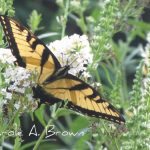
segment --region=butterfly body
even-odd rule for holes
[[[38,79],[37,86],[33,88],[34,97],[39,98],[41,103],[47,103],[52,104],[62,101],[66,100],[68,101],[66,106],[70,109],[89,116],[92,117],[102,118],[119,124],[124,124],[125,120],[118,110],[106,100],[102,98],[99,92],[94,89],[94,88],[77,77],[73,75],[68,73],[70,66],[68,65],[62,67],[57,59],[52,52],[48,49],[46,45],[25,27],[13,19],[9,17],[0,15],[0,21],[4,30],[5,35],[12,53],[16,58],[16,64],[27,69],[32,71],[36,70],[39,74]]]
[[[70,71],[70,67],[71,66],[67,65],[63,67],[61,67],[52,74],[54,75],[52,75],[45,80],[44,84],[52,82],[58,79],[60,79],[66,76],[67,76],[69,69]]]

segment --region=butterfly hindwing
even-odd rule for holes
[[[67,100],[68,102],[67,106],[71,109],[72,109],[83,114],[87,114],[89,116],[100,118],[102,118],[113,121],[114,122],[120,123],[120,124],[124,122],[124,118],[122,116],[110,103],[103,99],[97,91],[89,85],[83,81],[76,77],[70,74],[67,74],[66,76],[60,79],[55,80],[54,82],[48,83],[43,86],[43,88],[46,92],[51,94],[54,97],[61,100]]]
[[[11,18],[4,16],[0,16],[0,21],[3,27],[9,45],[12,51],[12,53],[16,58],[17,60],[17,64],[22,67],[26,68],[30,70],[34,70],[35,69],[40,74],[39,79],[39,83],[43,83],[47,78],[48,77],[53,74],[56,70],[60,68],[60,65],[58,61],[48,48],[43,44],[43,42],[33,35],[28,29],[21,25],[17,22]]]

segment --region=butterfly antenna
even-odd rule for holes
[[[77,68],[80,64],[79,62],[76,66],[72,67],[73,68]]]
[[[77,56],[71,63],[70,65],[72,65],[72,63],[73,63],[77,60]],[[75,67],[71,67],[73,68],[77,68],[80,64],[79,62]],[[83,58],[83,56],[80,57]]]
[[[61,53],[62,60],[62,64],[64,64],[63,53]]]
[[[69,62],[69,56],[67,59],[66,65],[68,66]]]
[[[68,65],[70,66],[78,59],[76,58]]]
[[[67,64],[66,65],[70,65],[68,66],[72,65],[72,63],[76,62],[74,61],[78,59],[76,58],[69,64],[69,59],[73,53],[70,53],[67,60]]]

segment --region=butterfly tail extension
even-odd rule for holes
[[[116,115],[116,117],[113,117],[112,120],[113,121],[119,124],[125,124],[125,119],[123,115],[123,113],[122,113],[118,110],[111,104],[106,101],[108,100],[103,99],[103,101],[104,101],[109,104],[108,105],[107,107],[109,110],[110,111],[114,112]],[[110,120],[111,120],[111,119],[110,118]]]

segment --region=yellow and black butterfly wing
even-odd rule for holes
[[[57,70],[61,67],[60,64],[53,54],[43,43],[43,42],[36,37],[26,28],[11,18],[8,18],[10,17],[0,15],[0,21],[3,27],[8,43],[12,51],[12,54],[16,57],[17,61],[16,61],[19,66],[26,68],[30,70],[34,70],[35,69],[38,73],[39,71],[39,83],[42,83]]]
[[[68,102],[67,106],[71,109],[72,109],[83,114],[87,114],[89,116],[106,119],[107,120],[115,122],[121,124],[125,122],[125,121],[121,114],[108,102],[104,100],[96,90],[86,83],[78,78],[70,74],[67,74],[66,76],[60,79],[58,79],[50,83],[45,84],[43,87],[44,90],[56,99],[63,100],[67,100]],[[51,102],[51,98],[46,100],[48,101],[46,102]]]

